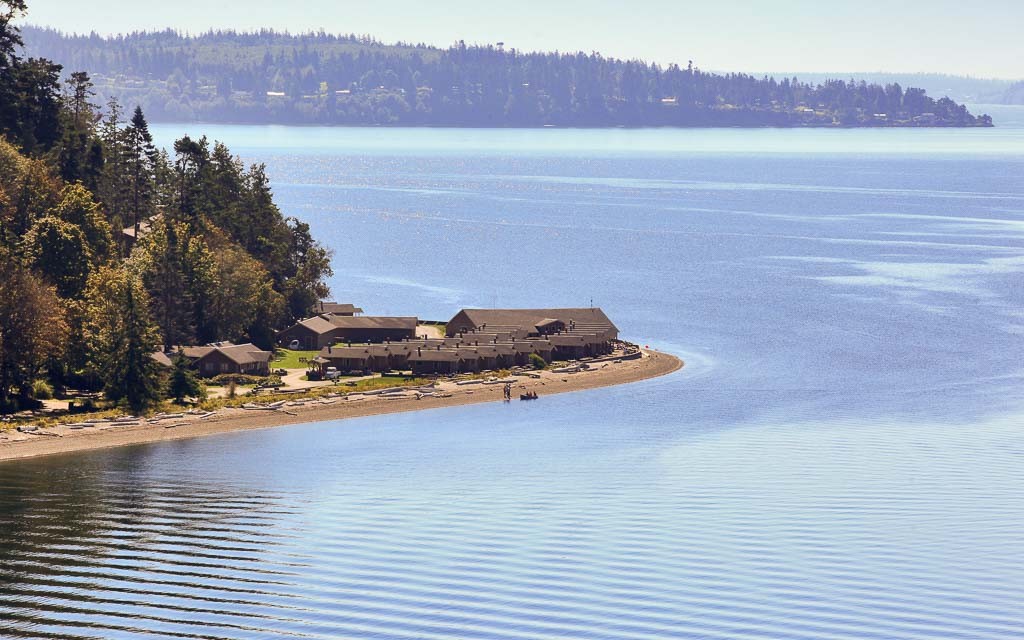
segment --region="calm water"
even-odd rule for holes
[[[160,126],[159,139],[206,129],[252,161],[267,162],[281,208],[308,221],[335,250],[335,296],[373,311],[443,318],[472,305],[602,305],[630,338],[679,354],[688,362],[684,372],[649,383],[506,405],[490,405],[295,427],[0,465],[0,637],[371,638],[879,638],[1012,638],[1024,636],[1024,153],[1024,109],[990,109],[1002,127],[986,131],[479,131]]]

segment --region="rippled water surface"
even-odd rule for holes
[[[466,131],[167,126],[156,127],[160,140],[206,128],[250,161],[266,162],[282,209],[307,221],[335,251],[334,293],[373,312],[446,318],[463,305],[602,305],[627,336],[684,357],[685,370],[657,381],[509,405],[483,405],[284,428],[0,465],[0,637],[371,638],[853,638],[1024,638],[1024,283],[1024,109],[992,110],[1004,127],[986,131]]]

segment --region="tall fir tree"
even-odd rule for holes
[[[151,356],[158,349],[159,335],[148,308],[148,296],[140,278],[123,268],[104,268],[97,273],[90,283],[90,301],[92,305],[92,325],[93,344],[104,378],[104,392],[107,398],[128,407],[137,413],[146,411],[163,399],[163,367]]]

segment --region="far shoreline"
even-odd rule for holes
[[[0,432],[0,462],[126,446],[195,438],[211,435],[310,423],[502,401],[505,387],[501,383],[459,385],[453,382],[442,382],[439,388],[445,392],[443,396],[402,395],[398,397],[362,395],[314,401],[295,406],[284,406],[274,410],[225,409],[207,417],[194,416],[168,419],[134,426],[121,426],[111,423],[88,430],[71,431],[68,427],[55,427],[38,434],[13,434]],[[626,359],[603,362],[587,370],[574,373],[543,371],[537,378],[519,377],[513,384],[513,402],[519,402],[519,393],[536,392],[542,403],[544,396],[634,383],[667,375],[682,369],[685,363],[676,356],[644,348],[639,359]]]

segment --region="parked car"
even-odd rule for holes
[[[328,367],[325,371],[324,378],[328,380],[332,380],[337,379],[341,375],[339,371],[334,367]]]

